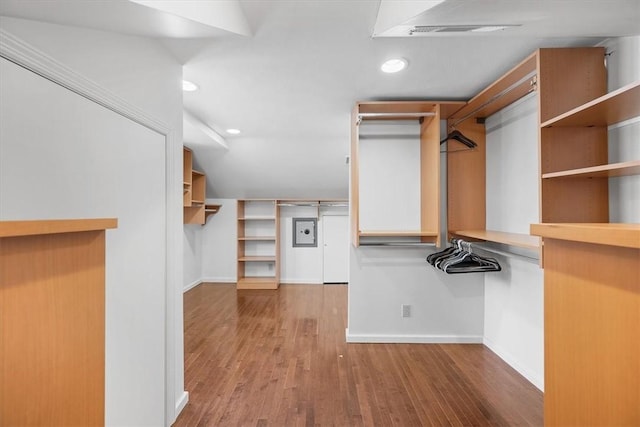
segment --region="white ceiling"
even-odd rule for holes
[[[426,11],[428,0],[384,0],[379,15],[379,0],[240,0],[241,5],[253,36],[240,36],[248,31],[227,26],[215,27],[123,0],[84,1],[78,0],[1,0],[0,14],[157,38],[184,64],[184,77],[197,83],[201,90],[184,95],[185,110],[225,138],[228,150],[212,140],[187,136],[186,144],[194,148],[197,165],[208,174],[209,197],[347,198],[348,186],[349,116],[354,103],[361,100],[404,99],[466,100],[538,47],[594,45],[606,37],[640,34],[640,0],[447,0]],[[522,26],[494,33],[474,33],[404,37],[383,37],[389,28],[399,34],[402,25],[518,24]],[[408,69],[398,75],[384,75],[378,68],[386,58],[401,56],[409,61]],[[225,135],[225,129],[231,127],[243,130],[240,136]],[[198,0],[200,6],[217,2]]]

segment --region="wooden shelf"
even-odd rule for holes
[[[606,126],[621,122],[635,117],[640,116],[640,81],[637,81],[593,100],[545,122],[541,124],[541,127],[573,127]]]
[[[605,178],[635,175],[640,175],[640,160],[612,164],[562,171],[542,174],[542,179],[561,178],[573,178]]]
[[[547,223],[543,224],[531,224],[531,234],[545,238],[556,239],[616,246],[640,249],[640,224],[610,223]]]
[[[359,234],[360,237],[434,237],[438,236],[438,232],[418,231],[404,231],[384,230],[379,231],[360,231]]]
[[[276,277],[243,277],[238,279],[237,284],[237,289],[278,289],[278,284]]]
[[[540,245],[540,238],[526,234],[504,232],[488,230],[464,230],[462,231],[453,231],[452,234],[457,236],[477,239],[519,247],[530,249],[539,249]]]
[[[274,221],[276,218],[272,216],[257,216],[255,217],[243,217],[237,219],[240,221]]]
[[[243,241],[273,241],[277,240],[275,236],[242,236],[244,237],[239,237],[238,240]]]
[[[275,262],[277,257],[273,256],[245,256],[243,257],[239,257],[238,260],[240,262]]]
[[[54,234],[75,232],[96,231],[117,228],[117,218],[101,218],[99,219],[73,219],[51,220],[2,221],[0,221],[0,237],[12,237],[32,235],[37,235]]]

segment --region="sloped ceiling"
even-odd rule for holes
[[[100,1],[60,0],[1,0],[0,14],[158,38],[184,65],[184,77],[200,85],[200,91],[184,94],[185,111],[225,138],[228,150],[211,140],[187,136],[185,143],[194,149],[196,165],[207,173],[209,197],[347,198],[348,194],[348,165],[344,162],[349,151],[350,111],[357,100],[422,99],[467,100],[538,47],[593,46],[606,37],[640,34],[640,2],[636,0],[447,0],[434,5],[432,0],[405,1],[379,0],[240,0],[251,36],[243,36],[244,32],[214,27],[170,13],[123,0]],[[405,25],[480,24],[512,24],[519,27],[493,33],[440,34],[423,37],[384,37],[383,31]],[[401,56],[410,61],[407,70],[395,75],[384,75],[378,68],[385,59]],[[237,136],[225,134],[226,128],[238,128],[243,132]],[[180,23],[176,28],[162,26],[163,19]],[[199,0],[193,3],[207,4],[216,1]]]

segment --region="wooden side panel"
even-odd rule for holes
[[[640,317],[640,249],[545,239],[545,389],[544,400],[545,426],[585,425],[636,426],[640,424]]]
[[[558,48],[538,49],[538,82],[540,117],[541,123],[601,96],[607,92],[607,84],[606,69],[604,65],[605,51],[604,47],[589,47],[585,48]]]
[[[440,228],[440,107],[436,105],[435,110],[436,115],[425,119],[421,125],[420,138],[421,172],[421,232],[439,232]],[[430,242],[434,239],[422,237],[421,242]],[[441,239],[439,234],[436,243],[439,247]]]
[[[359,165],[358,161],[359,157],[359,150],[357,117],[359,110],[359,104],[356,104],[352,112],[351,119],[351,140],[350,163],[350,196],[349,203],[351,220],[350,218],[351,237],[352,243],[355,247],[359,247]]]
[[[476,123],[472,120],[468,120],[456,127],[458,130],[478,144],[475,149],[469,150],[463,145],[456,141],[449,141],[446,146],[449,152],[447,156],[447,203],[449,239],[455,230],[484,230],[486,226],[486,141],[484,125]]]
[[[104,230],[36,236],[1,238],[0,243],[0,426],[59,425],[104,426],[104,362],[105,328],[104,282],[105,236]]]
[[[274,205],[275,225],[274,223],[275,231],[275,243],[274,241],[275,249],[275,254],[274,275],[275,287],[278,288],[280,283],[280,267],[281,265],[280,260],[281,256],[280,249],[280,209],[278,205],[278,201],[274,199]]]

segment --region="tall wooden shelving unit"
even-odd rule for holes
[[[239,200],[237,210],[238,214],[237,234],[238,238],[237,251],[237,289],[278,289],[280,279],[280,243],[279,209],[277,200],[257,199],[250,200]]]
[[[559,48],[539,49],[483,90],[449,118],[448,126],[459,130],[480,145],[477,149],[448,156],[448,220],[449,238],[454,236],[499,243],[536,250],[541,248],[539,236],[486,229],[486,136],[484,119],[519,99],[534,90],[538,90],[539,124],[544,122],[562,113],[600,96],[606,92],[606,70],[604,66],[604,48]],[[608,207],[606,183],[583,182],[569,187],[565,185],[545,182],[545,178],[541,178],[539,203],[541,220],[561,222],[566,220],[599,222],[608,221],[608,214],[603,213]],[[572,133],[560,131],[540,132],[540,169],[544,172],[567,168],[586,163],[606,162],[606,146],[595,148],[593,143],[581,145],[588,133],[606,139],[606,128],[594,131],[589,130]],[[555,144],[552,140],[552,133],[554,139],[563,140],[563,144]],[[449,142],[451,149],[455,147],[456,142]],[[592,202],[595,193],[598,201]]]
[[[351,173],[350,200],[352,244],[357,247],[366,243],[368,238],[389,239],[417,238],[420,242],[440,245],[440,121],[449,117],[452,113],[460,108],[465,103],[452,101],[382,101],[378,102],[357,102],[352,112],[351,152],[350,161]],[[359,124],[364,120],[420,120],[420,229],[410,230],[363,230],[360,226],[360,213],[359,194],[360,190],[359,173],[360,162],[359,157]]]

